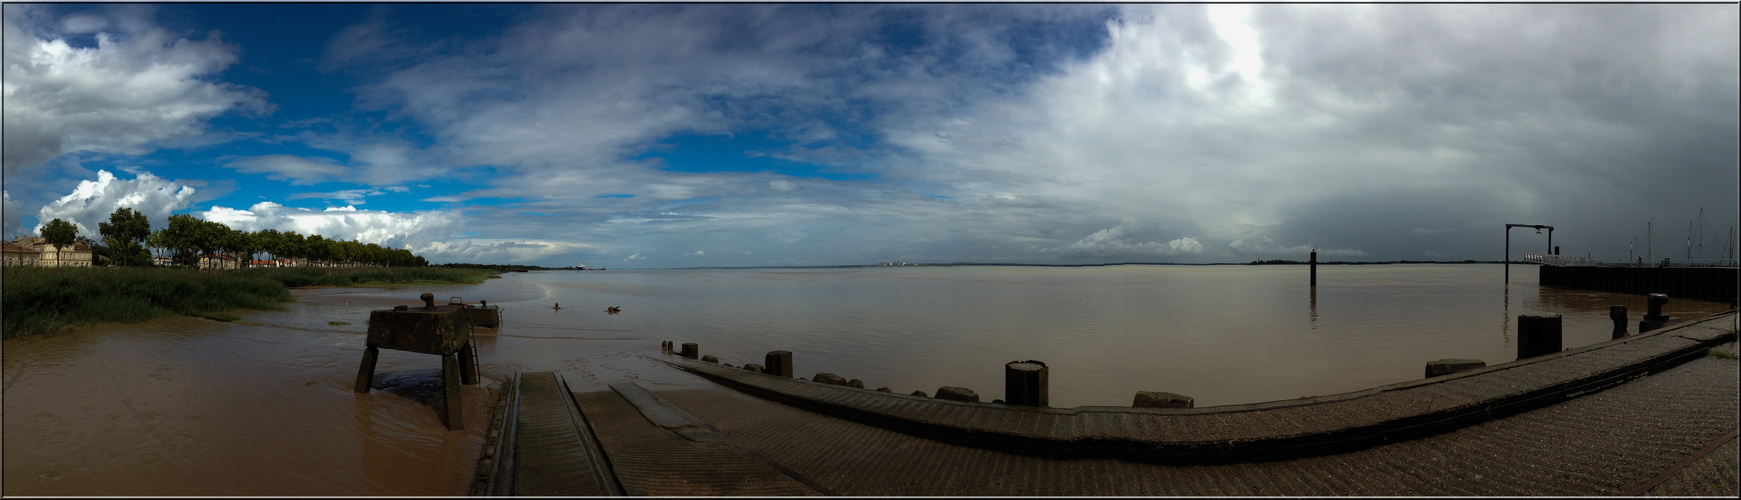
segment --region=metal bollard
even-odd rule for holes
[[[1528,315],[1519,315],[1518,320],[1518,339],[1517,360],[1525,359],[1543,355],[1561,352],[1562,348],[1562,327],[1561,316],[1556,314],[1548,316]]]
[[[788,378],[792,378],[794,374],[793,369],[793,356],[791,352],[782,350],[768,352],[765,357],[765,373],[772,375],[781,376]]]
[[[1669,298],[1666,294],[1658,293],[1651,293],[1648,297],[1648,312],[1644,319],[1656,321],[1665,321],[1669,318],[1662,313],[1662,307],[1667,304]]]
[[[1006,363],[1005,370],[1006,385],[1004,402],[1011,405],[1045,407],[1049,405],[1048,368],[1044,362],[1033,360],[1013,361]]]

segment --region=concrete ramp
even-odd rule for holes
[[[473,489],[473,495],[507,496],[620,496],[624,493],[587,419],[575,404],[564,380],[557,373],[544,372],[519,375],[504,385],[484,457],[480,462],[479,479]]]

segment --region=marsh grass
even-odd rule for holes
[[[487,270],[427,268],[297,268],[203,271],[179,268],[133,267],[59,268],[9,267],[0,272],[0,312],[3,316],[0,339],[54,333],[72,325],[108,322],[135,323],[177,314],[233,322],[237,316],[217,313],[241,309],[278,310],[294,299],[287,287],[479,283],[495,274]]]

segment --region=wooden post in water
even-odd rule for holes
[[[1048,369],[1044,362],[1032,360],[1025,361],[1011,361],[1005,365],[1006,385],[1004,400],[1006,404],[1039,407],[1049,406]]]
[[[1519,315],[1518,320],[1518,349],[1517,360],[1525,359],[1533,357],[1561,352],[1562,348],[1562,325],[1561,316],[1556,314],[1547,316],[1529,315]]]
[[[1311,252],[1309,261],[1310,271],[1310,286],[1315,287],[1317,282],[1316,277],[1317,258],[1315,249]]]

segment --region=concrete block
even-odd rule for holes
[[[790,378],[794,376],[793,365],[793,357],[792,352],[781,350],[767,352],[765,359],[765,373],[772,375]]]
[[[694,343],[683,343],[681,346],[680,356],[686,358],[693,359],[697,359],[699,356],[698,344]]]
[[[939,387],[936,394],[936,398],[950,400],[968,402],[979,402],[981,398],[973,391],[963,387],[949,386]]]
[[[1562,327],[1561,315],[1519,315],[1518,320],[1517,359],[1525,359],[1543,355],[1557,353],[1562,351]]]
[[[709,363],[718,363],[717,357],[710,355],[705,355],[701,357],[701,361]]]
[[[850,379],[845,385],[852,387],[863,389],[864,387],[862,380],[858,379]]]
[[[750,363],[743,366],[743,370],[759,373],[764,373],[764,367],[759,364]]]
[[[915,396],[924,397],[929,397],[925,391],[920,390],[916,390],[909,395]]]
[[[824,372],[815,375],[813,381],[820,383],[836,385],[847,385],[847,380],[835,374]]]
[[[1159,392],[1139,391],[1135,395],[1132,406],[1136,408],[1194,408],[1194,399],[1190,397],[1166,392]]]
[[[1432,361],[1426,364],[1425,377],[1429,378],[1473,369],[1482,368],[1486,366],[1484,361],[1476,359],[1466,359],[1449,358]]]

